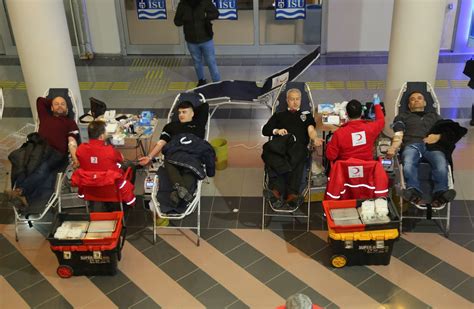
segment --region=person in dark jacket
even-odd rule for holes
[[[283,205],[283,199],[286,192],[286,197],[285,201],[291,206],[301,203],[303,199],[299,191],[303,171],[307,152],[307,146],[310,139],[316,147],[322,145],[322,139],[318,137],[315,127],[315,120],[309,111],[300,111],[301,101],[301,93],[299,89],[291,89],[287,91],[287,100],[288,110],[281,112],[275,113],[262,128],[262,134],[265,136],[273,136],[275,141],[270,141],[268,145],[264,145],[262,157],[265,163],[265,168],[271,172],[269,179],[269,190],[264,190],[263,195],[278,207]],[[290,164],[287,168],[279,169],[271,168],[274,156],[269,156],[268,152],[270,148],[275,146],[269,146],[276,143],[280,144],[277,148],[283,149],[289,156],[297,159],[290,159]],[[286,136],[285,146],[282,146],[278,139]],[[289,140],[287,136],[292,136]]]
[[[139,159],[139,164],[143,166],[149,164],[152,158],[162,152],[168,143],[172,143],[175,146],[167,149],[171,162],[165,155],[165,168],[171,181],[174,185],[175,190],[171,193],[170,198],[175,205],[179,205],[179,198],[188,202],[192,201],[192,195],[190,192],[197,178],[202,179],[203,172],[196,172],[196,169],[190,168],[199,166],[201,164],[206,164],[206,168],[211,168],[211,164],[209,160],[215,158],[215,153],[207,151],[205,147],[199,147],[195,149],[192,155],[186,154],[186,151],[178,153],[177,150],[184,150],[176,145],[187,145],[180,142],[183,137],[185,142],[189,142],[189,138],[193,135],[194,145],[198,144],[197,139],[201,140],[207,144],[205,137],[206,128],[209,112],[209,107],[208,103],[203,103],[195,110],[191,102],[183,101],[178,106],[178,117],[179,121],[174,121],[169,123],[164,127],[159,140],[156,145],[148,155]],[[179,163],[179,158],[183,160],[192,158],[194,163],[185,166]],[[208,169],[208,176],[211,177],[215,174]],[[173,139],[178,135],[180,139]],[[196,149],[202,153],[195,153]],[[196,163],[198,158],[199,164]]]
[[[74,167],[78,167],[79,163],[76,156],[77,144],[79,137],[79,131],[76,122],[68,116],[69,112],[66,100],[62,97],[58,96],[51,100],[41,97],[37,98],[37,110],[39,121],[38,135],[49,145],[52,150],[48,154],[48,156],[41,159],[41,163],[30,174],[24,173],[15,179],[15,189],[9,193],[12,199],[18,199],[25,205],[33,200],[46,193],[41,191],[46,189],[50,192],[53,188],[56,177],[58,171],[64,169],[68,162],[68,154],[71,155],[72,162]]]
[[[420,202],[422,197],[422,193],[418,176],[418,167],[422,158],[428,161],[432,169],[432,179],[434,184],[432,204],[437,206],[452,201],[456,195],[456,191],[448,188],[448,161],[444,152],[432,147],[433,145],[441,143],[451,137],[443,132],[434,133],[430,130],[441,118],[436,112],[425,112],[426,101],[422,93],[414,92],[410,94],[408,101],[408,111],[401,113],[395,117],[393,125],[394,135],[392,143],[387,152],[387,156],[390,158],[394,156],[401,145],[402,147],[402,156],[403,170],[406,186],[402,193],[404,199],[416,204]]]
[[[217,66],[214,47],[212,25],[211,21],[217,19],[219,15],[218,11],[211,0],[181,0],[178,5],[174,20],[175,26],[183,26],[186,43],[189,51],[192,57],[195,69],[198,79],[198,87],[207,83],[204,76],[203,65],[203,56],[207,64],[213,81],[214,82],[220,81],[220,75]]]

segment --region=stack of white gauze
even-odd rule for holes
[[[370,221],[375,219],[376,217],[375,208],[375,204],[373,200],[366,200],[362,202],[361,207],[361,211],[360,215],[361,215],[363,221]]]
[[[388,207],[387,200],[383,198],[379,198],[375,200],[375,211],[378,217],[383,217],[381,218],[388,216],[389,212]]]
[[[54,235],[54,238],[59,239],[74,239],[81,238],[83,231],[79,228],[75,228],[61,226],[59,227],[58,227]]]

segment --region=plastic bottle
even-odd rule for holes
[[[374,105],[379,104],[380,104],[381,101],[380,98],[377,93],[373,95],[373,103]]]

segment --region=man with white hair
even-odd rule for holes
[[[274,136],[273,140],[265,144],[263,148],[262,160],[264,160],[266,169],[273,172],[269,180],[269,189],[264,191],[264,196],[270,200],[274,205],[282,206],[283,202],[290,204],[299,204],[304,200],[300,194],[300,186],[304,167],[306,160],[298,160],[307,157],[307,146],[310,139],[316,147],[322,145],[322,139],[318,137],[315,127],[316,123],[310,111],[301,111],[301,93],[299,89],[293,88],[287,91],[287,110],[275,113],[262,128],[262,134],[265,136]],[[287,139],[291,138],[291,149],[289,155],[294,159],[288,168],[280,169],[272,158],[266,150],[277,143],[283,142],[287,147],[288,145],[283,138]],[[286,199],[283,198],[286,191]],[[275,203],[280,201],[279,205]]]

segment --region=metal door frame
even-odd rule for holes
[[[3,43],[4,49],[3,51],[5,55],[17,55],[17,51],[16,47],[13,43],[12,33],[10,31],[8,23],[7,14],[5,3],[5,0],[0,0],[0,32],[1,36],[0,39],[2,39]]]
[[[180,55],[189,54],[185,45],[184,35],[182,31],[179,31],[179,39],[181,44],[177,45],[143,44],[130,44],[130,40],[127,20],[125,4],[125,0],[115,0],[117,16],[118,20],[119,30],[123,55],[146,54],[163,54]],[[169,7],[166,11],[170,11]],[[173,1],[178,1],[176,0],[170,0]]]

